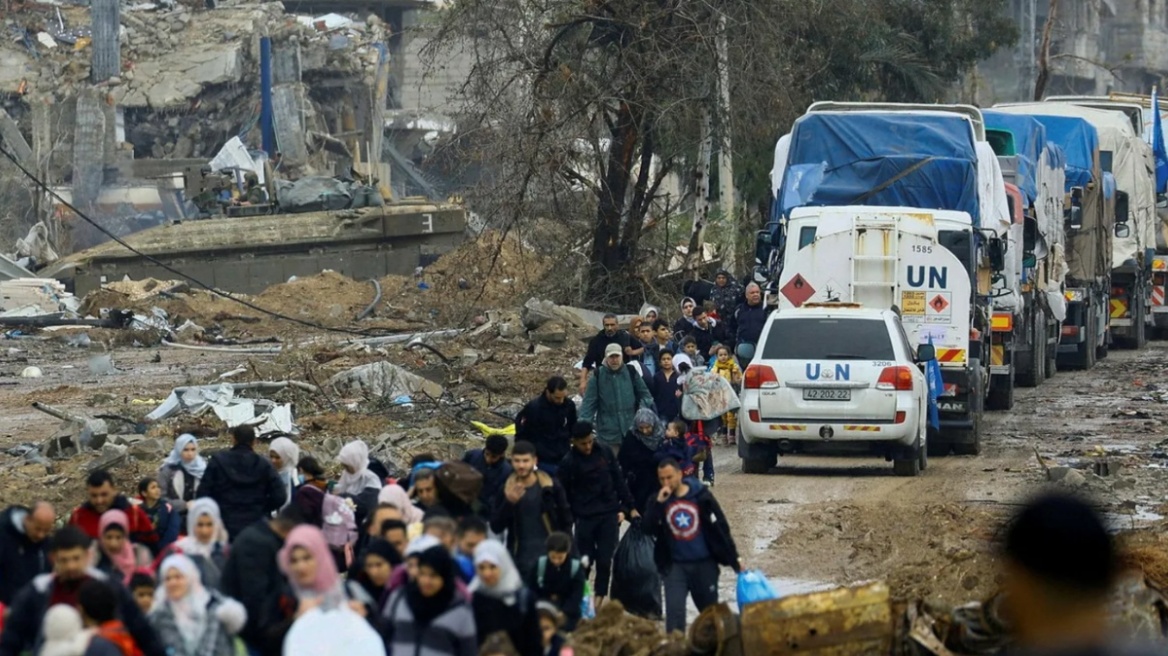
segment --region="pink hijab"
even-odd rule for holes
[[[295,589],[298,597],[303,596],[316,597],[325,596],[339,588],[340,579],[333,555],[323,534],[319,528],[311,525],[300,525],[293,529],[288,535],[283,546],[278,554],[278,563],[281,570]],[[303,548],[311,554],[316,564],[316,577],[310,585],[303,587],[296,582],[291,572],[291,562],[292,552],[298,548]]]
[[[99,536],[104,534],[110,527],[119,527],[126,537],[121,550],[117,553],[110,553],[104,549],[104,544],[100,547],[113,564],[115,568],[123,574],[126,584],[135,572],[137,565],[137,561],[134,548],[129,538],[129,520],[125,512],[115,509],[110,509],[101,515],[99,522]]]
[[[397,484],[391,484],[382,488],[378,495],[378,502],[392,505],[398,508],[403,514],[403,520],[406,526],[423,521],[424,512],[413,504],[405,490]]]

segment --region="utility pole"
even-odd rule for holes
[[[724,220],[730,232],[727,252],[723,258],[723,267],[736,274],[742,273],[737,270],[739,258],[739,238],[740,228],[736,211],[736,194],[734,182],[729,72],[728,50],[726,31],[726,17],[724,12],[719,13],[719,30],[716,38],[717,64],[718,70],[720,147],[719,152],[719,194],[720,206]]]

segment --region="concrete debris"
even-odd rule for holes
[[[1084,473],[1074,468],[1062,466],[1060,467],[1051,467],[1048,472],[1048,479],[1052,482],[1067,487],[1076,488],[1084,486],[1088,483],[1088,479]]]
[[[146,422],[156,422],[184,413],[197,417],[210,409],[229,429],[242,425],[252,425],[259,436],[278,435],[294,435],[299,433],[299,429],[294,423],[290,404],[280,404],[264,399],[252,399],[236,396],[237,391],[249,389],[283,389],[294,385],[289,380],[276,383],[245,383],[237,384],[225,383],[210,385],[175,388],[163,403],[145,417]],[[320,389],[299,383],[315,391]]]
[[[23,369],[21,373],[21,377],[26,379],[33,378],[41,378],[43,374],[42,370],[38,367],[34,366],[30,366]]]
[[[578,328],[599,330],[603,328],[603,318],[606,313],[557,304],[551,301],[531,298],[524,304],[520,319],[527,330],[534,330],[551,321],[558,321],[568,326],[574,326]],[[618,321],[626,326],[636,314],[618,315]]]
[[[51,458],[59,458],[77,454],[86,449],[101,449],[107,442],[109,431],[107,423],[103,420],[91,418],[69,412],[34,401],[33,408],[62,420],[62,423],[40,449],[44,455]]]
[[[23,317],[68,316],[75,317],[81,301],[67,291],[58,280],[46,278],[17,278],[0,281],[0,317]]]
[[[440,397],[444,392],[442,386],[392,363],[382,361],[359,366],[337,374],[329,381],[329,385],[343,396],[351,398],[363,398],[367,399],[386,398],[390,399],[403,395],[413,396],[423,393],[434,398]]]
[[[92,357],[88,363],[89,369],[92,374],[101,376],[104,375],[112,375],[118,372],[112,361],[112,356],[108,354]]]

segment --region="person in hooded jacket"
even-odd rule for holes
[[[740,284],[728,270],[722,269],[715,274],[715,285],[711,292],[711,299],[714,303],[718,317],[725,321],[730,319],[743,297],[743,290]]]
[[[472,607],[456,589],[457,578],[454,562],[448,550],[437,543],[416,554],[416,574],[405,586],[392,593],[383,610],[383,634],[392,654],[400,656],[475,656],[479,653],[475,617]]]
[[[185,513],[186,505],[196,498],[198,489],[207,470],[207,462],[198,452],[198,439],[193,435],[185,433],[178,437],[172,450],[159,469],[158,480],[164,499],[170,502],[173,507],[181,513]]]
[[[173,554],[166,558],[159,569],[160,586],[148,618],[168,652],[168,656],[232,656],[235,652],[234,637],[246,624],[246,610],[241,603],[204,587],[201,580],[198,566],[184,554]]]
[[[494,540],[485,540],[475,550],[475,563],[477,575],[471,586],[475,622],[480,646],[491,635],[500,631],[505,632],[521,656],[542,656],[542,633],[534,593],[524,585],[519,572],[504,545]]]
[[[153,559],[148,547],[130,542],[128,528],[129,520],[123,510],[111,509],[104,513],[100,521],[100,538],[91,547],[91,566],[109,575],[126,586],[137,568],[148,567]]]
[[[220,588],[224,594],[240,601],[247,608],[248,620],[241,635],[252,652],[279,656],[282,644],[266,642],[265,629],[279,619],[272,615],[283,586],[283,577],[278,567],[278,554],[291,530],[304,520],[295,506],[282,509],[277,517],[248,526],[234,541],[222,574]]]
[[[624,473],[635,508],[643,515],[650,500],[658,489],[656,453],[664,438],[665,425],[651,409],[641,409],[635,415],[633,428],[626,433],[618,459],[621,469]]]
[[[196,496],[214,499],[219,506],[224,524],[232,540],[250,525],[265,518],[285,505],[287,499],[285,485],[270,462],[254,452],[255,432],[251,426],[238,426],[232,430],[234,445],[230,450],[217,454],[208,465]]]
[[[30,508],[11,506],[0,515],[0,605],[9,605],[23,586],[39,575],[49,572],[51,567],[48,556],[48,544],[56,519],[54,507],[46,502],[38,502]]]
[[[287,500],[283,507],[291,503],[293,496],[298,485],[298,478],[297,465],[300,460],[300,447],[288,437],[278,437],[269,444],[269,460],[278,473],[287,493]]]
[[[370,462],[368,445],[364,441],[355,440],[344,445],[337,456],[337,460],[344,470],[331,493],[352,499],[356,506],[356,520],[359,525],[377,504],[377,496],[383,485],[383,481],[369,469]]]
[[[156,565],[171,554],[184,554],[198,567],[202,584],[210,590],[219,590],[222,575],[229,553],[228,534],[223,524],[218,506],[213,499],[197,499],[188,507],[187,528],[187,535],[179,540],[156,559]]]

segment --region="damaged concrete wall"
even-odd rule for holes
[[[95,89],[86,89],[78,95],[76,106],[76,121],[73,146],[73,169],[72,173],[73,203],[80,208],[85,208],[95,201],[100,191],[103,181],[105,137],[106,126],[102,95]]]
[[[120,46],[120,0],[92,0],[90,7],[93,52],[91,68],[91,78],[93,82],[100,83],[118,75],[121,71]]]
[[[436,113],[449,115],[456,112],[459,101],[457,93],[469,76],[474,64],[474,53],[467,44],[444,44],[441,62],[434,62],[424,56],[425,49],[431,44],[430,28],[417,24],[417,12],[406,12],[405,33],[403,37],[400,87],[399,94],[401,109],[421,113]]]

